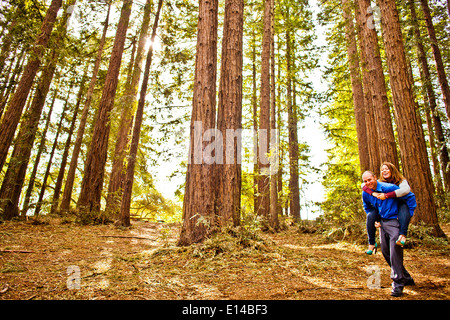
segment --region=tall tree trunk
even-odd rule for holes
[[[252,29],[252,87],[252,115],[253,137],[253,195],[254,193],[253,200],[254,212],[257,213],[259,205],[258,187],[259,173],[258,166],[259,152],[258,133],[257,135],[258,127],[258,105],[257,98],[256,59],[256,34],[255,29]]]
[[[132,0],[124,0],[116,33],[114,44],[106,77],[97,117],[92,136],[92,141],[88,152],[81,189],[76,208],[82,212],[99,213],[101,208],[101,193],[103,188],[103,184],[107,154],[110,126],[110,113],[114,105],[114,101],[118,83],[121,63],[129,20],[131,14]]]
[[[58,142],[59,136],[61,133],[63,127],[63,123],[65,119],[65,115],[69,106],[69,99],[71,91],[73,86],[73,81],[70,86],[60,118],[57,129],[52,148],[47,165],[45,174],[44,175],[41,187],[37,204],[34,213],[35,216],[39,216],[43,202],[44,196],[47,186],[47,181],[50,174],[51,167],[53,162],[53,158],[55,153]]]
[[[7,157],[8,150],[12,142],[24,107],[32,86],[33,82],[41,63],[42,58],[49,41],[58,12],[62,4],[62,0],[52,0],[47,12],[41,28],[41,32],[36,40],[32,51],[29,56],[28,62],[26,66],[13,96],[6,110],[0,126],[0,170],[2,169]]]
[[[59,54],[59,47],[63,45],[64,38],[68,19],[68,14],[64,12],[62,20],[58,28],[54,47],[51,52],[48,63],[44,70],[37,86],[36,93],[32,101],[30,108],[26,111],[27,115],[20,128],[18,136],[16,140],[12,156],[0,192],[0,199],[3,200],[0,208],[13,217],[19,215],[18,205],[23,185],[35,138],[45,101],[51,85],[57,65]],[[75,0],[71,0],[69,4],[75,3]]]
[[[195,70],[193,103],[190,132],[190,147],[186,178],[185,193],[183,207],[183,224],[178,245],[187,245],[204,240],[212,230],[215,210],[215,182],[213,165],[204,161],[210,158],[205,153],[209,141],[203,141],[203,134],[208,130],[215,130],[216,100],[217,45],[218,11],[218,0],[209,1],[200,0],[197,33],[196,63]]]
[[[122,226],[130,226],[130,210],[132,191],[134,176],[134,171],[136,160],[139,142],[141,126],[143,119],[144,109],[148,85],[150,69],[153,53],[153,44],[155,40],[161,10],[163,2],[163,0],[159,0],[156,14],[153,26],[151,41],[152,45],[150,46],[144,70],[144,76],[141,88],[140,97],[136,114],[128,162],[121,205],[120,216],[120,221]]]
[[[434,177],[434,181],[436,190],[436,194],[438,198],[437,200],[438,206],[442,206],[442,199],[444,192],[441,175],[441,166],[438,160],[437,153],[436,140],[432,121],[431,112],[428,101],[424,97],[424,102],[425,106],[424,111],[426,118],[427,127],[428,131],[430,147],[430,155],[432,160]],[[426,97],[426,92],[423,92],[423,96]]]
[[[279,227],[278,210],[278,190],[277,186],[278,182],[278,167],[279,163],[278,154],[279,149],[278,138],[276,112],[276,92],[275,88],[276,84],[275,79],[275,40],[274,36],[275,2],[276,1],[272,0],[271,27],[271,95],[270,118],[271,138],[270,161],[270,199],[269,220],[269,224],[274,230],[278,231]]]
[[[102,58],[103,51],[106,39],[107,30],[109,25],[109,20],[111,8],[111,2],[108,3],[108,8],[103,30],[102,37],[100,41],[89,87],[86,95],[86,99],[80,120],[79,126],[77,131],[77,135],[71,157],[69,168],[66,179],[62,201],[61,199],[60,211],[65,212],[69,211],[76,171],[83,138],[90,107],[92,102],[92,99]]]
[[[398,158],[390,111],[389,107],[383,70],[378,42],[377,32],[374,26],[367,22],[374,18],[368,9],[371,5],[370,0],[358,0],[361,17],[359,21],[363,24],[358,27],[360,27],[366,52],[367,65],[371,81],[372,100],[377,131],[380,156],[380,162],[388,161],[394,164],[398,167],[399,163]]]
[[[423,86],[426,90],[426,96],[429,107],[431,111],[433,124],[435,130],[437,141],[437,148],[442,167],[445,188],[447,192],[450,192],[450,164],[449,156],[441,120],[438,113],[435,93],[431,81],[431,76],[426,55],[421,36],[417,20],[417,16],[413,0],[409,0],[408,3],[411,12],[411,16],[415,37],[415,42],[417,49],[417,53],[419,61],[419,67]]]
[[[373,101],[372,87],[367,55],[367,48],[365,36],[362,28],[366,28],[364,20],[366,15],[363,15],[360,1],[355,1],[355,14],[357,25],[357,31],[359,40],[361,67],[364,99],[365,113],[366,130],[368,142],[369,170],[374,172],[378,172],[381,164],[379,146],[377,127],[375,120]]]
[[[290,214],[296,222],[300,221],[300,200],[299,196],[298,157],[299,153],[298,148],[298,142],[297,111],[295,102],[293,101],[292,84],[293,79],[292,70],[294,64],[291,54],[292,50],[291,31],[288,25],[286,32],[286,47],[287,83],[287,97],[288,123],[289,149],[289,170],[290,174],[289,181],[289,206]],[[287,15],[289,18],[289,10],[287,10]]]
[[[240,224],[241,197],[241,148],[242,110],[242,82],[243,54],[243,22],[244,0],[226,0],[225,5],[225,14],[223,32],[222,52],[219,93],[217,128],[222,134],[224,138],[222,142],[224,142],[221,149],[224,162],[223,164],[216,164],[216,169],[217,183],[218,187],[216,221],[219,227],[231,222],[236,226]]]
[[[0,120],[2,116],[6,105],[8,101],[9,97],[14,91],[17,85],[16,82],[16,78],[19,74],[23,68],[23,66],[25,59],[25,49],[22,49],[22,50],[17,59],[16,65],[15,66],[13,70],[13,73],[9,79],[8,85],[5,87],[5,91],[2,91],[0,98]]]
[[[66,141],[57,179],[55,184],[52,202],[50,213],[56,213],[58,209],[59,204],[59,200],[62,186],[67,162],[71,145],[72,138],[75,128],[76,123],[78,116],[81,103],[85,89],[85,85],[87,78],[87,68],[82,77],[80,85],[74,112],[73,111],[71,123],[68,133],[68,137]]]
[[[403,171],[416,195],[418,205],[413,220],[416,222],[421,221],[433,227],[435,236],[445,236],[439,225],[436,212],[436,205],[434,199],[434,195],[435,191],[432,179],[424,137],[422,133],[421,124],[418,120],[415,108],[412,85],[407,73],[408,67],[404,50],[404,46],[398,13],[395,2],[390,0],[378,0],[381,11],[381,19],[383,31],[383,38],[385,46],[396,116],[399,139],[399,143],[403,166]]]
[[[353,20],[352,8],[349,0],[342,0],[343,10],[343,14],[345,21],[345,35],[347,42],[347,52],[350,72],[355,120],[358,144],[359,156],[361,173],[370,169],[369,147],[366,126],[365,114],[364,95],[360,71],[360,66],[356,42],[356,38]]]
[[[28,182],[28,186],[26,191],[21,215],[26,216],[29,209],[29,204],[31,197],[35,184],[36,176],[42,154],[44,151],[47,138],[46,136],[51,122],[51,117],[56,100],[57,96],[59,92],[59,83],[55,89],[48,113],[47,113],[45,125],[41,138],[37,152],[36,156],[33,162],[33,168]]]
[[[271,38],[272,5],[271,0],[265,0],[264,3],[264,19],[263,17],[264,27],[262,44],[261,65],[261,83],[260,106],[260,124],[258,132],[259,148],[258,166],[259,170],[258,191],[260,200],[258,202],[259,206],[258,210],[258,214],[267,219],[269,218],[270,206],[270,165],[268,156],[270,141],[270,54]]]
[[[442,93],[448,119],[450,120],[450,90],[440,50],[438,44],[438,42],[432,20],[430,9],[428,4],[428,0],[420,0],[421,5],[424,15],[426,23],[427,31],[430,39],[430,43],[435,61],[438,78]]]
[[[135,61],[131,66],[132,74],[130,83],[126,87],[124,96],[121,104],[122,108],[121,119],[117,136],[112,167],[109,184],[106,205],[106,212],[120,212],[120,205],[119,201],[122,197],[122,186],[125,176],[125,168],[124,161],[126,154],[126,148],[129,142],[129,137],[133,122],[133,115],[136,109],[138,88],[141,76],[145,52],[145,47],[148,37],[148,31],[150,24],[151,0],[147,0],[144,9],[144,15],[139,37]]]

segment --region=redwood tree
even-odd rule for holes
[[[381,11],[381,19],[383,31],[383,39],[385,46],[393,98],[396,116],[399,139],[399,143],[404,173],[408,180],[417,198],[417,207],[413,221],[422,221],[433,227],[435,236],[445,236],[438,223],[434,195],[435,192],[429,164],[425,141],[421,128],[421,123],[417,117],[413,93],[412,84],[408,74],[408,69],[399,17],[395,1],[387,0],[378,0]]]
[[[358,20],[360,24],[359,27],[361,30],[360,41],[364,41],[365,54],[367,66],[371,81],[370,85],[370,89],[372,93],[372,100],[374,111],[375,124],[377,129],[378,144],[380,155],[380,162],[387,161],[394,163],[397,167],[399,163],[389,106],[388,101],[386,87],[378,42],[377,32],[373,24],[367,23],[374,20],[370,9],[371,5],[370,0],[357,0],[359,7],[359,14],[362,16]]]
[[[204,240],[210,232],[214,222],[215,190],[216,190],[213,165],[204,161],[204,152],[210,141],[203,141],[203,135],[206,130],[215,129],[216,106],[217,43],[218,13],[218,0],[200,0],[197,30],[197,39],[193,101],[190,132],[190,146],[183,207],[183,224],[179,241],[179,245],[187,245]]]
[[[222,133],[224,142],[222,147],[223,155],[223,164],[216,164],[216,174],[218,181],[217,212],[216,213],[218,225],[223,225],[231,221],[235,225],[240,224],[241,190],[241,138],[239,130],[242,129],[242,79],[243,57],[243,22],[244,0],[227,0],[225,3],[225,15],[222,48],[218,111],[217,130]]]
[[[268,158],[270,135],[270,51],[272,34],[272,30],[271,26],[273,13],[271,0],[264,0],[264,14],[263,23],[264,27],[262,44],[261,63],[261,72],[260,117],[260,122],[258,134],[258,140],[260,148],[258,158],[259,177],[258,182],[258,193],[259,195],[257,213],[265,218],[269,218],[270,202],[270,191],[269,174],[270,166]]]
[[[450,90],[444,66],[440,49],[438,45],[438,41],[436,35],[428,2],[428,0],[420,0],[421,5],[424,15],[428,34],[430,39],[430,43],[436,65],[439,83],[441,88],[444,102],[448,119],[450,120]]]
[[[41,64],[41,61],[48,44],[58,12],[62,4],[62,0],[52,0],[42,24],[41,31],[35,42],[33,49],[29,55],[28,62],[24,69],[23,73],[14,94],[11,99],[8,105],[0,125],[0,171],[5,163],[9,148],[12,142],[24,107],[31,89],[33,82]]]
[[[354,29],[352,8],[349,0],[342,0],[343,10],[343,14],[345,21],[345,35],[347,43],[347,52],[351,79],[353,103],[354,109],[356,130],[357,134],[358,146],[361,172],[372,169],[370,167],[369,149],[366,125],[365,114],[364,95],[361,76],[359,59],[356,42],[355,27]]]
[[[107,157],[108,142],[110,129],[110,113],[114,105],[114,101],[119,78],[119,74],[129,21],[131,13],[132,0],[124,0],[117,29],[113,48],[102,94],[99,106],[98,115],[95,124],[85,166],[81,189],[77,204],[77,208],[83,212],[99,213],[100,209],[101,194],[103,186],[103,182]]]
[[[139,143],[140,133],[142,123],[149,79],[150,67],[152,62],[153,52],[153,44],[155,40],[163,0],[159,0],[158,6],[153,26],[151,40],[151,45],[148,52],[144,71],[144,75],[140,93],[140,97],[136,114],[130,150],[130,154],[129,154],[125,180],[120,211],[120,224],[123,226],[130,226],[130,208],[132,193],[132,189],[134,177],[134,172]]]
[[[64,188],[63,196],[61,201],[60,210],[62,212],[67,212],[70,208],[70,204],[78,161],[78,159],[81,149],[84,134],[88,116],[92,101],[93,95],[102,58],[103,51],[106,39],[107,30],[109,25],[109,20],[111,7],[111,3],[109,1],[106,18],[103,24],[103,30],[102,37],[99,43],[97,54],[93,70],[82,113],[77,131],[77,135],[72,153],[68,172]]]

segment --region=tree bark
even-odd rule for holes
[[[359,1],[355,1],[355,15],[357,23],[357,30],[359,41],[362,79],[363,87],[365,114],[366,130],[368,142],[369,168],[372,172],[378,172],[381,164],[379,146],[378,131],[377,133],[374,111],[371,78],[369,70],[365,34],[364,36],[363,28],[365,28],[365,24],[364,20],[366,15],[362,15]]]
[[[45,126],[43,131],[36,156],[33,162],[33,168],[28,182],[28,186],[26,191],[21,215],[26,216],[29,209],[29,204],[34,187],[36,178],[36,176],[42,154],[44,152],[46,141],[46,137],[51,121],[51,117],[56,100],[56,98],[59,92],[59,84],[55,89],[48,113],[47,113]]]
[[[436,212],[436,205],[434,199],[435,192],[431,174],[425,142],[420,123],[417,118],[413,93],[412,84],[407,74],[408,67],[404,50],[404,46],[398,13],[395,2],[390,0],[378,0],[381,12],[381,19],[383,31],[383,39],[385,46],[393,98],[396,116],[399,139],[399,143],[403,166],[403,171],[416,195],[417,201],[417,206],[413,220],[415,222],[422,221],[432,227],[436,236],[445,236],[439,225]]]
[[[124,162],[127,146],[129,142],[129,138],[133,123],[133,115],[135,111],[137,102],[137,95],[143,66],[145,51],[145,47],[148,37],[150,22],[151,4],[151,0],[147,0],[144,9],[144,15],[139,37],[136,55],[134,62],[131,67],[132,73],[130,82],[125,91],[121,104],[122,108],[121,119],[117,136],[112,167],[109,184],[105,211],[112,213],[120,210],[120,203],[119,201],[122,197],[122,185],[125,178],[125,174],[126,170]]]
[[[436,135],[437,148],[442,167],[443,176],[445,188],[447,192],[450,192],[450,175],[449,156],[441,120],[438,113],[437,106],[436,97],[431,80],[431,76],[426,55],[421,36],[417,20],[417,16],[415,8],[414,1],[410,0],[408,2],[411,13],[412,24],[414,29],[415,39],[415,43],[416,45],[422,84],[426,91],[426,99],[432,115],[431,117]]]
[[[430,39],[430,43],[436,65],[437,74],[442,93],[446,111],[448,119],[450,120],[450,90],[440,50],[438,44],[438,42],[432,20],[430,9],[428,4],[428,0],[420,0],[421,5],[424,15],[428,34]]]
[[[360,26],[362,39],[364,39],[365,56],[371,81],[372,102],[374,109],[374,115],[377,131],[379,152],[380,152],[380,162],[388,161],[394,164],[398,167],[399,165],[395,139],[393,129],[385,82],[376,29],[373,25],[368,22],[373,20],[371,10],[368,10],[371,6],[370,0],[358,0],[360,11]]]
[[[83,212],[96,214],[100,212],[101,206],[101,199],[107,154],[110,126],[110,113],[114,105],[114,101],[118,83],[123,51],[131,12],[132,0],[124,0],[118,25],[105,83],[100,103],[97,117],[92,136],[92,141],[88,152],[81,189],[77,205],[77,209]]]
[[[207,1],[200,0],[197,33],[196,63],[194,81],[194,91],[190,133],[190,147],[186,178],[185,193],[183,207],[183,224],[178,245],[187,245],[203,241],[210,233],[214,224],[215,202],[215,190],[216,190],[213,165],[209,163],[209,155],[204,153],[209,141],[204,141],[203,136],[206,130],[215,130],[216,102],[217,44],[218,12],[218,0]]]
[[[63,44],[68,18],[68,14],[64,12],[62,20],[57,29],[56,40],[53,48],[49,57],[47,66],[45,67],[37,86],[36,92],[29,109],[27,111],[16,139],[14,148],[0,192],[0,199],[9,199],[9,201],[2,201],[0,208],[14,217],[19,215],[18,205],[23,185],[35,138],[42,112],[54,75],[56,69],[59,56],[59,49]],[[76,0],[71,0],[68,5],[74,4]]]
[[[148,85],[150,69],[153,53],[153,44],[155,40],[161,10],[163,2],[163,0],[159,0],[158,7],[154,21],[151,39],[152,46],[150,46],[144,70],[143,82],[141,88],[140,97],[136,114],[128,162],[121,205],[120,216],[120,222],[122,226],[130,226],[130,210],[132,191],[134,176],[134,171],[139,142],[141,126],[143,119],[144,109]]]
[[[261,83],[260,106],[260,123],[258,133],[259,150],[258,165],[259,170],[258,191],[259,196],[258,205],[258,214],[267,219],[269,218],[270,208],[270,163],[268,156],[270,141],[270,52],[272,32],[271,28],[272,14],[272,5],[271,0],[265,0],[264,5],[264,19],[263,17],[264,27],[262,44],[261,65]]]
[[[299,180],[298,173],[299,169],[298,164],[298,158],[299,154],[298,147],[298,142],[297,111],[296,104],[293,100],[292,85],[293,77],[292,73],[293,61],[291,53],[292,49],[291,33],[290,26],[288,26],[286,32],[286,43],[287,87],[287,94],[288,126],[289,148],[289,170],[290,174],[289,181],[289,206],[290,214],[296,222],[300,221],[300,211]],[[289,17],[289,10],[287,10],[287,17]]]
[[[222,47],[218,110],[217,129],[224,136],[222,148],[221,147],[224,164],[216,164],[216,172],[218,189],[217,202],[216,222],[218,226],[223,226],[231,222],[236,226],[240,224],[241,197],[241,148],[242,110],[242,88],[243,48],[243,24],[244,0],[226,0],[225,5],[225,14]]]
[[[100,41],[89,87],[86,96],[86,101],[85,101],[77,132],[77,135],[71,157],[69,168],[66,179],[62,201],[61,199],[60,211],[65,212],[69,211],[76,171],[83,138],[90,107],[92,102],[92,99],[102,58],[103,51],[106,39],[107,30],[109,25],[109,20],[111,7],[111,3],[109,2],[101,40]]]
[[[272,10],[271,17],[271,72],[271,96],[270,117],[271,139],[271,143],[275,141],[275,144],[271,144],[270,153],[270,199],[269,220],[269,224],[273,230],[277,231],[279,230],[278,207],[278,190],[277,186],[278,182],[278,168],[279,162],[278,155],[279,149],[277,125],[276,112],[276,92],[275,85],[276,87],[275,74],[275,36],[274,38],[275,0],[272,0],[271,9]]]
[[[367,133],[365,115],[364,95],[360,71],[360,66],[356,42],[356,38],[353,20],[352,8],[349,0],[342,0],[343,10],[343,14],[345,21],[345,35],[347,42],[347,52],[350,72],[355,120],[358,144],[360,167],[361,173],[370,169],[369,147]]]
[[[29,56],[28,62],[26,66],[13,96],[6,109],[4,116],[0,125],[0,170],[2,169],[7,157],[8,150],[13,140],[15,132],[19,123],[21,115],[36,75],[41,64],[41,60],[49,41],[58,12],[62,4],[62,0],[52,0],[47,12],[41,28],[41,32],[36,40],[32,51]]]
[[[63,123],[65,119],[65,115],[69,106],[69,99],[71,91],[73,87],[73,81],[70,85],[63,109],[61,113],[53,144],[50,154],[45,173],[43,179],[39,195],[39,197],[34,213],[35,216],[39,216],[43,202],[44,196],[47,186],[47,181],[50,174],[51,167],[53,162],[54,153],[55,153],[58,142],[59,136],[61,133],[63,127]]]
[[[55,184],[52,202],[51,209],[50,211],[52,214],[57,212],[59,204],[59,200],[62,186],[70,148],[71,146],[72,137],[74,132],[76,123],[78,116],[81,103],[85,89],[85,85],[87,77],[86,75],[87,71],[86,69],[82,77],[80,85],[74,112],[73,111],[71,123],[68,133],[68,137],[66,141],[57,179]]]

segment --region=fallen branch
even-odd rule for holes
[[[105,237],[122,238],[131,238],[138,239],[149,240],[153,240],[155,239],[145,237],[133,236],[129,236],[113,235],[103,235],[99,237]]]
[[[34,251],[22,250],[0,250],[0,252],[16,253],[34,253]]]

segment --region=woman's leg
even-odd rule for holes
[[[372,211],[368,214],[367,215],[366,226],[368,235],[369,245],[375,245],[375,239],[376,229],[375,225],[374,225],[376,221],[380,221],[382,219],[381,218],[377,211]]]
[[[407,234],[409,223],[411,218],[409,208],[406,204],[405,202],[399,202],[399,206],[398,219],[400,227],[400,229],[399,234],[402,235],[407,236]]]

